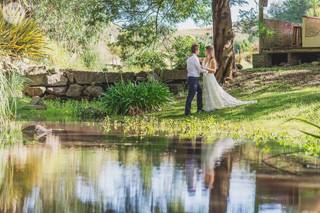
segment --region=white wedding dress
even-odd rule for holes
[[[235,98],[226,92],[219,84],[216,79],[214,74],[208,73],[204,73],[203,79],[203,83],[204,105],[204,110],[208,112],[213,111],[217,109],[221,109],[226,108],[238,106],[242,105],[253,104],[257,103],[257,101],[245,101],[239,100]],[[207,67],[206,63],[204,66]]]

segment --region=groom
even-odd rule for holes
[[[202,112],[203,105],[202,100],[202,89],[199,83],[200,74],[203,73],[207,72],[206,70],[202,69],[199,58],[198,59],[199,51],[199,45],[197,44],[193,44],[191,48],[192,55],[187,59],[187,63],[188,79],[187,81],[188,85],[188,94],[186,102],[185,111],[185,115],[188,116],[191,114],[191,105],[194,98],[195,94],[197,94],[197,108],[198,112]]]

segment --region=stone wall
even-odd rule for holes
[[[134,73],[130,72],[124,73],[112,73],[96,72],[80,71],[65,69],[57,70],[59,69],[48,69],[45,67],[32,67],[26,72],[27,82],[24,91],[25,95],[32,97],[37,96],[53,99],[59,98],[68,99],[96,98],[100,96],[111,86],[118,82],[123,81],[140,82],[145,81],[151,76],[167,84],[171,91],[175,94],[179,93],[185,87],[186,77],[186,70],[175,70],[151,73],[153,72],[144,72]]]

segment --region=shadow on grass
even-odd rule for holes
[[[281,112],[294,106],[295,105],[303,105],[307,106],[316,103],[320,103],[320,94],[313,90],[307,91],[304,90],[300,91],[296,91],[286,92],[278,94],[273,93],[265,94],[255,99],[259,102],[257,104],[249,105],[238,107],[219,110],[209,113],[197,114],[193,114],[199,118],[209,116],[215,116],[219,120],[227,120],[231,121],[248,120],[258,119],[265,116],[275,113]],[[184,111],[184,102],[180,101],[179,103],[175,103],[168,109],[164,112],[153,114],[158,117],[162,118],[178,119],[184,117],[183,113]],[[192,107],[195,109],[195,106]]]

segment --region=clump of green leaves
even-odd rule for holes
[[[158,51],[147,50],[139,53],[131,59],[130,65],[139,66],[137,67],[148,69],[146,70],[151,70],[155,71],[164,70],[167,68],[166,59],[167,55],[163,53]]]
[[[193,45],[196,41],[197,40],[193,37],[189,36],[179,36],[175,38],[172,44],[173,55],[172,56],[172,61],[174,65],[174,67],[178,69],[181,68],[185,68],[186,66],[186,60],[187,58],[190,54],[192,43]]]
[[[106,111],[110,114],[120,114],[124,115],[127,114],[131,115],[142,114],[143,112],[154,111],[158,110],[170,100],[171,95],[169,89],[164,85],[154,80],[147,81],[139,84],[131,83],[124,83],[126,82],[119,83],[112,87],[106,92],[102,98],[103,105],[106,106]]]
[[[15,69],[5,71],[5,70],[1,69],[0,72],[0,128],[2,128],[8,125],[10,120],[15,117],[16,109],[16,99],[22,95],[22,90],[24,81],[23,80],[23,79],[18,73]]]
[[[0,47],[2,55],[8,55],[12,57],[25,57],[35,59],[41,58],[45,56],[45,52],[46,42],[44,34],[36,23],[31,19],[24,19],[20,22],[15,24],[8,23],[0,12]]]

